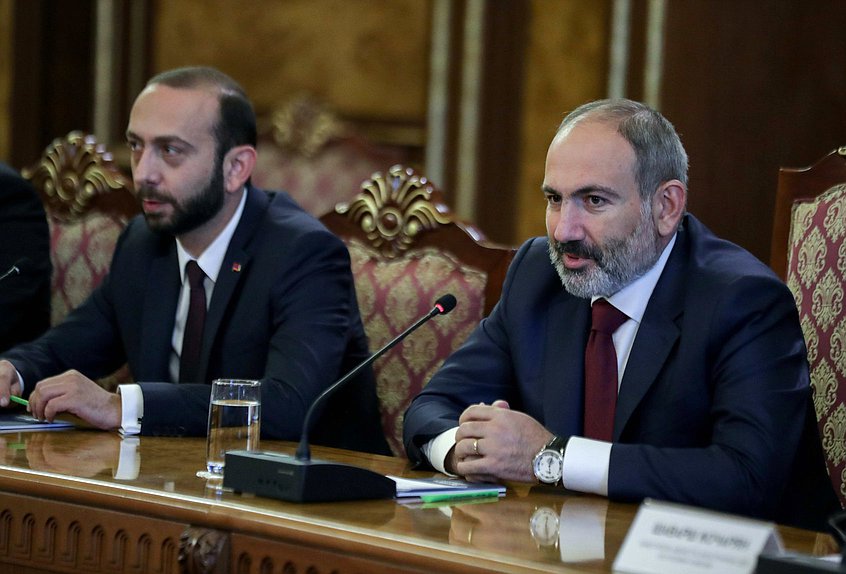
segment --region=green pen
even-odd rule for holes
[[[24,399],[17,396],[11,395],[10,398],[11,401],[20,404],[24,406],[28,406],[28,401]]]
[[[431,494],[421,495],[421,500],[426,503],[433,502],[438,502],[449,501],[472,498],[491,497],[498,497],[500,493],[498,490],[484,490],[486,491],[468,492],[459,492],[436,494]]]

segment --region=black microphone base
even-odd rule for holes
[[[301,461],[290,455],[272,452],[239,450],[226,452],[225,459],[223,486],[241,492],[292,502],[318,502],[393,498],[396,494],[395,482],[383,475],[365,469],[329,461],[315,460]]]

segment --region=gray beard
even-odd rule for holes
[[[651,221],[651,213],[644,213],[635,231],[626,237],[609,240],[602,246],[588,246],[587,250],[593,255],[595,265],[585,269],[574,270],[566,268],[562,261],[563,254],[571,249],[566,249],[563,244],[550,238],[548,244],[548,253],[566,291],[577,297],[588,299],[594,297],[609,297],[644,274],[655,264],[661,253],[660,238]]]

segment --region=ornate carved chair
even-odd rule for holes
[[[50,247],[53,270],[51,293],[51,323],[55,325],[61,322],[68,312],[80,304],[102,280],[108,269],[117,238],[131,217],[141,211],[134,197],[132,181],[119,170],[109,152],[92,136],[79,131],[72,131],[64,137],[55,139],[45,150],[38,162],[22,171],[23,176],[32,182],[44,203],[51,235]]]
[[[842,505],[846,505],[846,305],[846,215],[846,145],[827,155],[811,167],[802,169],[782,168],[779,173],[771,256],[771,267],[785,278],[796,300],[808,352],[815,409],[829,473]]]
[[[478,228],[455,220],[436,189],[424,177],[405,167],[396,164],[386,173],[377,172],[361,185],[361,192],[351,201],[340,205],[320,219],[347,243],[350,253],[360,309],[372,350],[381,347],[430,309],[435,300],[444,293],[453,293],[459,302],[452,313],[429,322],[374,364],[383,428],[394,453],[403,457],[402,434],[402,416],[410,401],[423,387],[449,354],[461,344],[484,316],[488,315],[499,298],[503,280],[515,250],[487,243]]]
[[[319,216],[331,211],[336,203],[350,200],[355,194],[361,181],[375,171],[406,160],[406,154],[401,146],[378,145],[365,139],[324,104],[309,96],[302,95],[296,97],[270,115],[269,121],[260,121],[257,164],[253,174],[253,183],[261,188],[286,190],[305,209],[314,215]]]

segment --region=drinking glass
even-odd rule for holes
[[[258,450],[260,435],[260,381],[254,380],[224,379],[215,379],[212,384],[208,422],[207,457],[207,472],[212,475],[222,476],[224,469],[226,452],[232,450]]]

